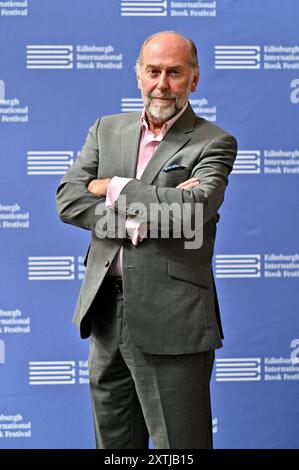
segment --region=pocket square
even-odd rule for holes
[[[176,164],[171,164],[173,165],[168,166],[162,169],[164,170],[161,171],[166,172],[175,171],[179,170],[186,169],[186,167]]]

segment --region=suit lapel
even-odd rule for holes
[[[191,139],[191,134],[194,129],[196,119],[196,115],[189,104],[186,110],[180,118],[175,123],[171,128],[157,149],[154,155],[146,167],[140,179],[140,180],[146,184],[151,184],[157,175],[168,160],[187,144]]]
[[[130,123],[129,125],[122,129],[121,134],[122,160],[122,177],[130,177],[134,178],[136,173],[136,169],[139,151],[139,145],[141,134],[141,130],[140,119],[141,115],[139,112]]]

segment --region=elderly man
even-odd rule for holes
[[[150,37],[142,44],[136,67],[138,87],[141,91],[144,104],[143,112],[101,117],[90,128],[85,145],[71,169],[64,175],[57,191],[58,214],[63,221],[92,231],[92,239],[86,258],[86,273],[77,304],[74,321],[80,328],[82,338],[90,336],[89,373],[97,448],[131,449],[147,448],[150,434],[155,449],[212,448],[212,425],[209,383],[214,359],[214,350],[222,346],[222,330],[212,270],[212,260],[218,214],[236,154],[236,140],[222,129],[195,115],[188,101],[189,94],[196,90],[199,78],[196,46],[191,40],[175,32],[164,31]],[[188,245],[184,228],[188,222],[202,232],[202,243]],[[124,230],[113,230],[110,222],[117,214],[124,223]],[[182,220],[166,209],[175,205],[182,210]],[[167,237],[162,220],[176,223],[176,229],[170,229]],[[162,223],[150,210],[154,205],[161,217]],[[202,208],[201,217],[196,217],[198,207]]]

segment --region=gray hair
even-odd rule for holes
[[[182,34],[179,33],[175,31],[160,31],[148,37],[143,43],[140,49],[138,57],[136,63],[136,67],[142,65],[142,57],[143,51],[148,42],[149,42],[154,38],[162,34],[174,34],[180,37],[186,42],[188,47],[190,51],[190,58],[191,56],[190,64],[192,68],[197,69],[198,67],[198,61],[197,48],[195,44],[191,39],[186,37]]]

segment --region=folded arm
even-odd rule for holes
[[[234,138],[227,134],[223,134],[211,141],[200,154],[191,174],[191,178],[176,187],[163,187],[146,184],[136,179],[126,179],[125,184],[122,188],[119,196],[113,203],[114,210],[118,211],[131,220],[140,215],[136,203],[145,206],[147,215],[145,220],[141,218],[141,223],[157,223],[150,218],[150,204],[155,203],[159,211],[163,214],[169,205],[176,202],[182,208],[185,203],[189,203],[191,220],[194,216],[195,203],[202,203],[204,207],[204,222],[210,219],[218,210],[223,200],[229,174],[232,168],[236,153],[237,146]],[[97,131],[100,124],[99,118],[89,130],[85,145],[73,165],[63,177],[57,190],[56,198],[58,213],[62,221],[85,229],[94,231],[99,218],[98,214],[104,212],[106,205],[106,194],[111,178],[98,179],[99,153],[97,138]],[[120,196],[125,196],[125,207],[120,204]]]
[[[194,183],[189,180],[175,188],[171,187],[163,187],[145,184],[137,179],[133,179],[125,185],[121,192],[119,197],[114,206],[117,211],[124,212],[127,216],[136,217],[142,220],[144,214],[139,212],[142,206],[142,212],[146,212],[146,221],[150,224],[156,224],[158,220],[152,220],[151,215],[151,205],[156,206],[154,213],[160,212],[162,220],[166,221],[168,216],[170,223],[174,222],[172,213],[168,207],[175,203],[181,210],[181,214],[186,207],[192,225],[194,222],[196,203],[201,203],[203,208],[203,223],[205,223],[215,215],[223,201],[226,187],[228,183],[228,176],[232,169],[237,150],[237,144],[235,138],[227,134],[222,134],[210,142],[201,153],[191,173],[191,178],[195,178]],[[125,205],[119,203],[125,200]],[[158,230],[161,228],[158,223]],[[195,180],[199,181],[198,185]]]
[[[100,118],[95,123],[89,130],[86,141],[78,157],[72,166],[63,177],[57,190],[56,197],[57,211],[62,221],[88,230],[94,230],[98,217],[96,214],[96,209],[99,204],[105,207],[105,197],[94,194],[88,190],[88,186],[91,181],[96,179],[98,175],[99,155],[97,140],[96,136],[98,127],[100,123]]]

